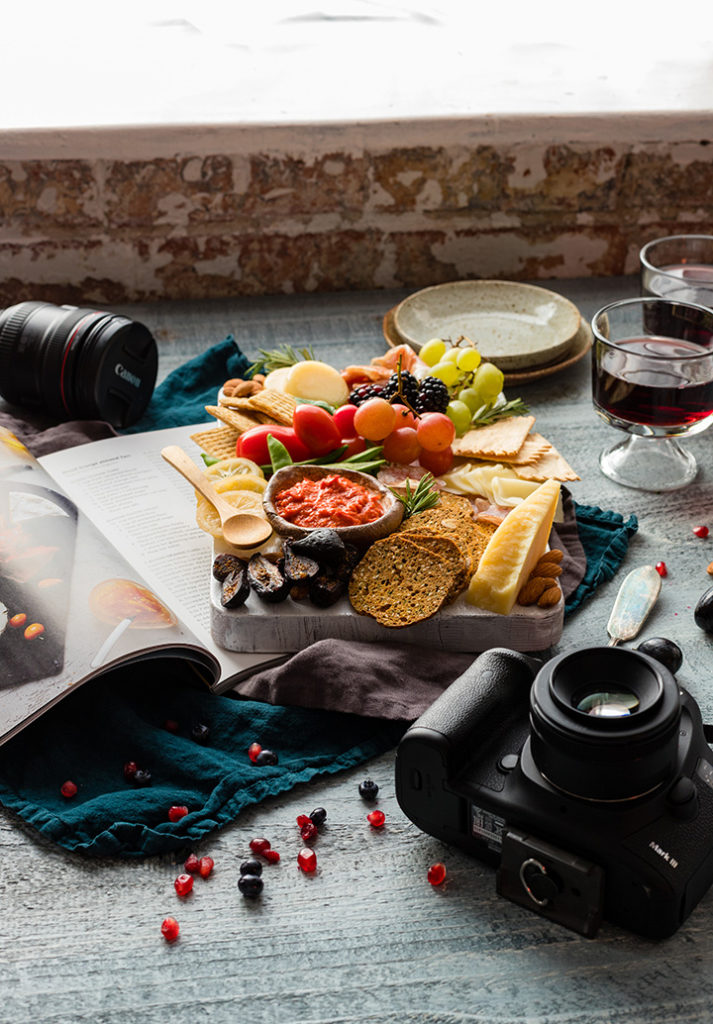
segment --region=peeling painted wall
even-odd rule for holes
[[[443,281],[476,277],[526,279],[635,273],[639,248],[648,239],[674,233],[713,233],[713,131],[689,130],[638,133],[602,120],[577,133],[562,125],[543,131],[461,131],[451,123],[442,131],[392,127],[276,132],[255,129],[231,139],[229,131],[191,141],[142,138],[141,145],[123,144],[121,133],[72,156],[72,140],[64,138],[51,159],[20,143],[0,148],[0,302],[7,304],[29,298],[63,302],[117,303],[168,298],[203,298],[270,293],[425,286]]]

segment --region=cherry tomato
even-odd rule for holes
[[[321,407],[307,404],[303,404],[296,407],[293,416],[293,427],[297,436],[313,455],[320,456],[332,451],[340,445],[342,436],[339,428],[332,415]]]
[[[416,429],[418,420],[414,414],[407,406],[399,404],[394,404],[393,407],[396,414],[396,420],[395,429],[406,427]]]
[[[422,450],[418,440],[416,430],[409,427],[399,427],[386,437],[383,442],[383,455],[389,461],[404,464],[408,464],[417,459]]]
[[[356,406],[350,404],[346,404],[336,409],[333,415],[333,419],[341,434],[342,439],[347,439],[357,437],[357,432],[354,426],[354,416],[357,410]]]
[[[248,430],[238,437],[236,445],[236,455],[251,460],[259,465],[266,465],[270,463],[270,457],[266,437],[270,434],[284,445],[294,462],[304,461],[310,458],[311,453],[297,436],[293,427],[268,425],[259,425]]]
[[[366,443],[363,437],[357,437],[353,438],[342,438],[340,446],[347,445],[347,448],[343,455],[340,457],[340,461],[362,452],[366,449]]]
[[[447,472],[451,469],[454,457],[451,446],[438,451],[433,451],[423,450],[420,455],[418,461],[421,466],[429,471],[435,476],[439,476]]]

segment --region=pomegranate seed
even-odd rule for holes
[[[252,763],[255,763],[258,757],[262,750],[261,744],[254,742],[248,747],[248,756]]]
[[[297,824],[300,829],[306,825],[311,822],[311,818],[307,815],[303,814],[299,814],[296,819]]]
[[[189,813],[187,806],[178,806],[174,805],[169,808],[168,815],[168,820],[174,823],[178,821]]]
[[[367,815],[367,819],[372,827],[377,828],[381,828],[385,822],[385,813],[379,810],[374,810]]]
[[[708,537],[709,533],[709,528],[704,525],[700,525],[693,528],[693,532],[696,536],[700,538],[704,538]]]
[[[214,860],[208,856],[200,857],[199,868],[199,873],[202,878],[207,878],[212,873],[214,866]]]
[[[193,853],[191,853],[184,863],[184,871],[190,874],[195,874],[199,872],[200,862],[198,857]]]
[[[440,862],[436,862],[428,868],[427,877],[428,882],[433,886],[438,886],[445,880],[446,874],[446,868],[444,864]]]
[[[251,840],[249,844],[250,848],[254,853],[266,855],[266,851],[269,851],[271,846],[270,841],[265,838],[256,838]]]
[[[167,719],[164,723],[164,729],[172,733],[178,733],[179,729],[179,725],[178,721],[171,719]]]
[[[163,936],[167,942],[172,943],[177,939],[180,931],[180,926],[174,917],[168,917],[162,922],[161,931]]]
[[[124,764],[123,768],[123,772],[124,778],[128,781],[132,781],[134,778],[138,769],[137,763],[133,761],[129,761]]]
[[[71,780],[67,780],[62,784],[61,789],[61,793],[64,797],[68,799],[73,797],[78,793],[78,788],[76,784]]]
[[[297,858],[299,868],[305,873],[314,873],[317,866],[317,859],[315,851],[309,848],[304,848],[299,851]]]
[[[662,578],[667,576],[667,567],[665,562],[661,561],[655,564],[655,568],[657,572]]]
[[[276,863],[280,861],[280,855],[278,851],[272,849],[268,849],[261,855],[266,859],[268,863]]]
[[[300,833],[304,842],[312,842],[317,838],[318,834],[317,826],[309,819],[308,822],[302,826]]]
[[[179,875],[174,882],[174,887],[178,895],[182,897],[188,895],[192,889],[194,884],[194,879],[192,875],[187,873]]]

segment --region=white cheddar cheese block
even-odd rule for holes
[[[476,607],[499,614],[506,615],[510,613],[521,589],[541,555],[545,552],[560,494],[560,483],[554,480],[547,480],[508,514],[491,538],[468,588],[467,601]]]

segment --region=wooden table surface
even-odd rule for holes
[[[659,943],[604,923],[596,940],[587,940],[496,896],[494,870],[422,833],[401,813],[394,795],[392,751],[364,766],[299,788],[243,812],[235,823],[202,842],[198,852],[215,858],[215,875],[181,903],[172,891],[179,864],[170,856],[137,862],[81,859],[46,843],[11,814],[0,810],[0,1020],[9,1024],[32,1021],[100,1024],[213,1021],[406,1024],[515,1024],[589,1024],[709,1022],[713,1019],[713,895],[709,893],[674,937]],[[559,650],[586,643],[605,643],[608,614],[624,572],[638,565],[665,560],[669,569],[658,604],[640,636],[669,636],[680,643],[686,660],[678,678],[700,702],[705,720],[713,720],[711,641],[693,623],[693,605],[712,580],[705,571],[713,556],[713,537],[700,541],[691,530],[698,523],[713,525],[710,440],[708,433],[687,442],[702,466],[697,480],[684,491],[652,495],[619,487],[601,476],[596,459],[614,433],[592,411],[587,358],[564,372],[518,389],[537,416],[537,428],[561,450],[583,478],[571,488],[577,501],[639,516],[639,528],[620,573],[566,622]],[[161,342],[161,375],[230,332],[249,355],[279,343],[313,344],[315,353],[338,366],[382,351],[381,317],[400,295],[383,292],[125,307],[154,330]],[[237,891],[238,866],[255,835],[266,835],[283,855],[280,865],[266,867],[264,895],[252,903]],[[551,287],[573,299],[587,318],[607,300],[637,293],[632,279],[552,282]],[[319,872],[311,878],[299,873],[295,859],[300,844],[294,818],[318,805],[326,807],[329,816],[318,842]],[[370,829],[356,786],[368,775],[378,782],[387,826],[380,832]],[[174,913],[182,927],[180,941],[169,947],[159,934],[162,919]],[[435,889],[426,882],[427,866],[440,859],[447,865],[448,884]]]

